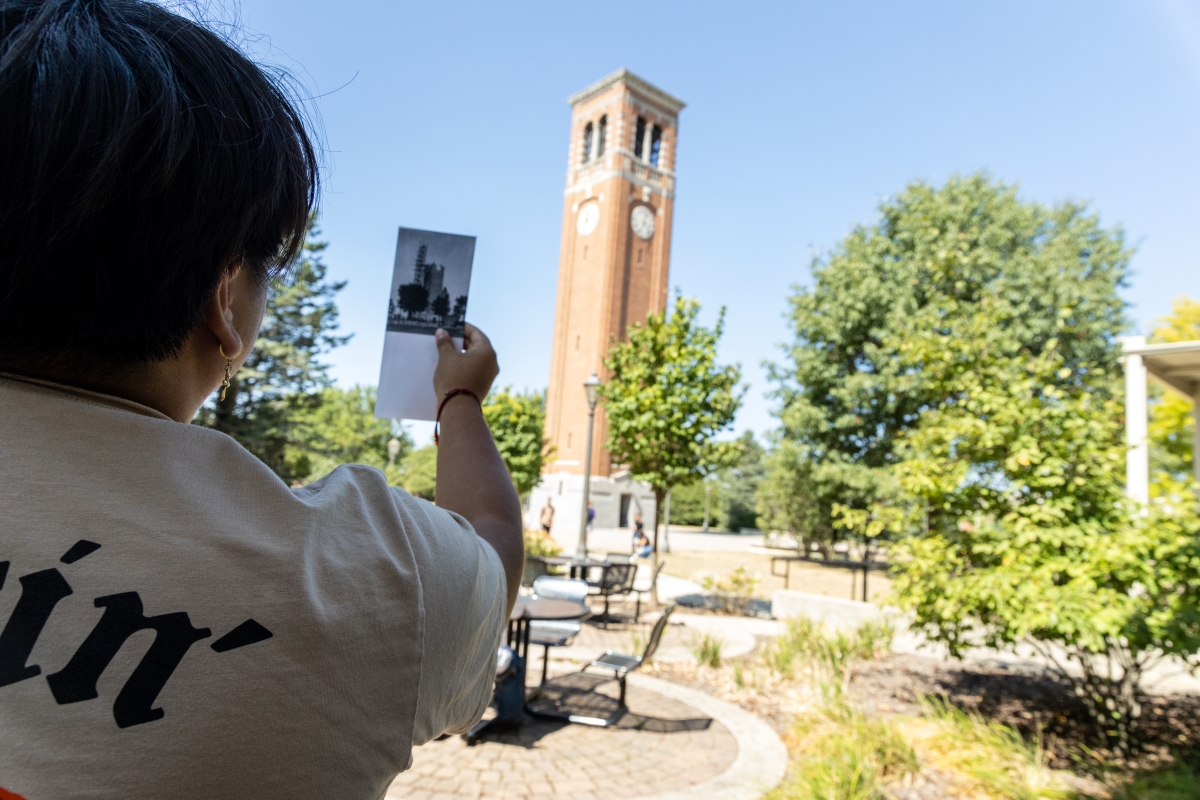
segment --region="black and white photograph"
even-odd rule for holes
[[[401,227],[399,231],[388,310],[387,331],[433,335],[438,328],[443,328],[457,338],[463,335],[475,243],[475,237],[428,231]]]

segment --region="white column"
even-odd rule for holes
[[[1193,472],[1195,480],[1200,484],[1200,383],[1193,388],[1193,400],[1194,406],[1193,410],[1194,422],[1193,445]]]
[[[1126,496],[1141,503],[1149,503],[1148,395],[1147,372],[1141,355],[1128,353],[1129,349],[1137,349],[1145,346],[1145,336],[1131,336],[1120,339],[1127,354],[1124,358],[1126,396],[1125,405],[1127,451],[1126,470]]]

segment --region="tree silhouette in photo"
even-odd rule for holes
[[[450,299],[447,291],[444,287],[441,292],[431,303],[430,309],[435,316],[444,322],[450,310]]]
[[[398,292],[398,303],[401,310],[410,318],[414,317],[424,312],[429,304],[429,293],[426,287],[418,283],[400,285]]]

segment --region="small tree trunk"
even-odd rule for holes
[[[670,523],[671,490],[669,489],[665,495],[663,519],[663,544],[664,552],[670,553],[669,527]]]
[[[666,493],[657,488],[654,488],[655,504],[655,509],[653,517],[653,544],[652,576],[657,572],[659,560],[659,537],[658,535],[660,514]],[[657,584],[655,580],[652,595],[652,602],[657,606],[659,602]]]
[[[1122,667],[1120,676],[1100,671],[1096,662],[1097,656],[1089,654],[1078,658],[1084,675],[1072,679],[1078,695],[1084,702],[1098,739],[1123,756],[1129,756],[1138,746],[1138,720],[1141,710],[1137,695],[1141,677],[1141,665],[1131,659],[1129,664]]]

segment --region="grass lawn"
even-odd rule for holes
[[[661,558],[665,562],[664,573],[678,577],[698,581],[699,576],[706,574],[725,574],[742,565],[751,573],[760,576],[756,597],[769,600],[774,590],[784,588],[784,579],[771,576],[771,561],[769,555],[754,553],[722,552],[674,552],[661,554]],[[792,564],[790,584],[791,589],[827,596],[861,600],[862,586],[862,573],[841,568],[821,566],[817,563]],[[868,596],[872,601],[881,598],[891,591],[891,580],[884,572],[871,571],[868,580]],[[784,569],[780,563],[779,572]]]

